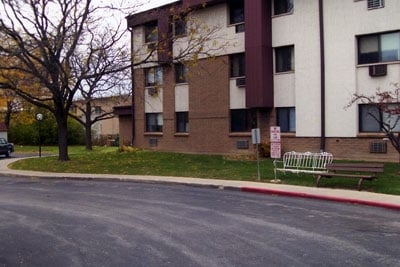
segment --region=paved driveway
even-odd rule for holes
[[[9,178],[3,177],[0,181],[0,266],[322,266],[394,266],[400,263],[400,217],[399,212],[365,206],[246,193],[235,191],[174,185],[144,184],[138,183]]]

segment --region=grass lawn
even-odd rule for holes
[[[93,151],[87,151],[82,147],[69,147],[70,161],[66,162],[59,162],[57,156],[25,159],[14,163],[9,167],[14,169],[59,172],[93,173],[147,175],[173,176],[253,181],[257,181],[257,162],[253,160],[236,159],[219,155],[201,155],[135,150],[131,152],[119,152],[117,147],[95,147]],[[400,163],[385,163],[385,172],[373,181],[364,181],[362,190],[380,193],[400,195]],[[315,186],[315,178],[309,174],[279,174],[278,178],[285,184],[308,186]],[[320,185],[322,187],[357,190],[357,179],[333,178],[329,179],[322,179]],[[274,177],[272,159],[262,159],[260,163],[261,182],[268,182]],[[16,153],[38,155],[38,147],[23,147],[15,146]],[[42,147],[42,155],[58,154],[58,147]]]

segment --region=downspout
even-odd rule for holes
[[[325,115],[325,52],[324,48],[325,44],[324,39],[324,29],[323,0],[319,0],[319,24],[320,46],[320,67],[321,99],[320,98],[321,107],[320,105],[321,111],[321,127],[320,146],[320,150],[321,152],[325,151],[325,145],[326,141],[325,132],[325,122],[326,124]]]
[[[131,146],[134,146],[135,126],[135,105],[134,107],[135,99],[134,100],[135,93],[134,72],[134,66],[133,61],[134,63],[134,56],[133,58],[134,52],[133,35],[132,28],[130,27],[128,27],[128,29],[131,35],[131,114],[132,126],[131,133],[132,131],[131,142]]]

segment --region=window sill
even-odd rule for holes
[[[273,13],[272,18],[277,18],[286,16],[291,15],[293,15],[294,11],[292,9],[292,11],[285,13],[278,14],[274,14]]]
[[[189,133],[187,132],[178,132],[180,133],[175,133],[174,136],[177,137],[188,137],[189,135]]]
[[[275,72],[274,71],[274,75],[282,75],[289,74],[293,74],[296,72],[293,70],[288,70],[290,71]]]
[[[296,137],[296,132],[281,132],[281,136],[284,137]]]
[[[357,134],[357,137],[366,138],[386,138],[386,134],[385,133],[377,132],[362,132]]]
[[[369,66],[382,65],[391,65],[400,64],[400,61],[390,61],[386,62],[378,62],[372,63],[358,64],[357,63],[356,68],[369,67]]]
[[[230,134],[229,132],[229,137],[251,137],[251,132],[231,132]]]
[[[144,136],[163,136],[163,132],[146,132],[145,131]]]

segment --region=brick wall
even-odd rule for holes
[[[213,59],[200,60],[197,65],[189,67],[189,133],[175,133],[175,85],[173,68],[169,66],[164,68],[163,101],[163,116],[164,124],[162,133],[145,133],[144,94],[144,72],[140,69],[135,70],[135,130],[134,145],[138,147],[169,151],[196,153],[235,154],[254,154],[255,151],[251,142],[251,133],[230,133],[229,90],[229,72],[228,57],[224,56]],[[358,138],[326,138],[326,151],[333,153],[335,159],[344,159],[382,161],[391,161],[395,162],[399,160],[399,155],[388,141],[387,148],[387,153],[369,153],[370,141],[382,141],[382,137],[360,137]],[[320,147],[320,137],[297,137],[293,134],[282,134],[282,153],[289,151],[304,151],[318,152]],[[260,109],[258,113],[258,126],[261,131],[261,139],[263,143],[269,141],[269,127],[276,124],[276,115],[273,109]],[[121,128],[121,142],[126,140],[124,132],[128,133],[128,121],[123,120]],[[249,149],[237,149],[237,142],[239,141],[248,141]],[[157,146],[150,146],[150,139],[157,139]]]
[[[174,93],[175,81],[173,68],[169,66],[164,67],[163,76],[163,133],[145,133],[144,94],[144,75],[143,70],[139,69],[135,70],[135,116],[136,122],[135,146],[155,149],[159,150],[204,153],[254,153],[251,143],[251,138],[250,134],[230,135],[229,89],[229,61],[227,56],[217,58],[201,60],[193,66],[189,66],[189,134],[175,133],[175,97]],[[247,140],[249,143],[249,149],[236,149],[236,140]],[[150,138],[157,138],[157,147],[150,146],[149,141]]]
[[[387,153],[370,153],[370,142],[385,142],[380,138],[367,137],[347,138],[339,137],[341,138],[326,138],[326,143],[325,150],[333,154],[335,159],[363,160],[372,161],[399,162],[399,155],[395,149],[392,146],[388,140],[387,143]],[[304,151],[318,152],[320,145],[320,138],[306,138],[291,136],[284,136],[282,139],[282,152],[295,151],[306,152]]]

